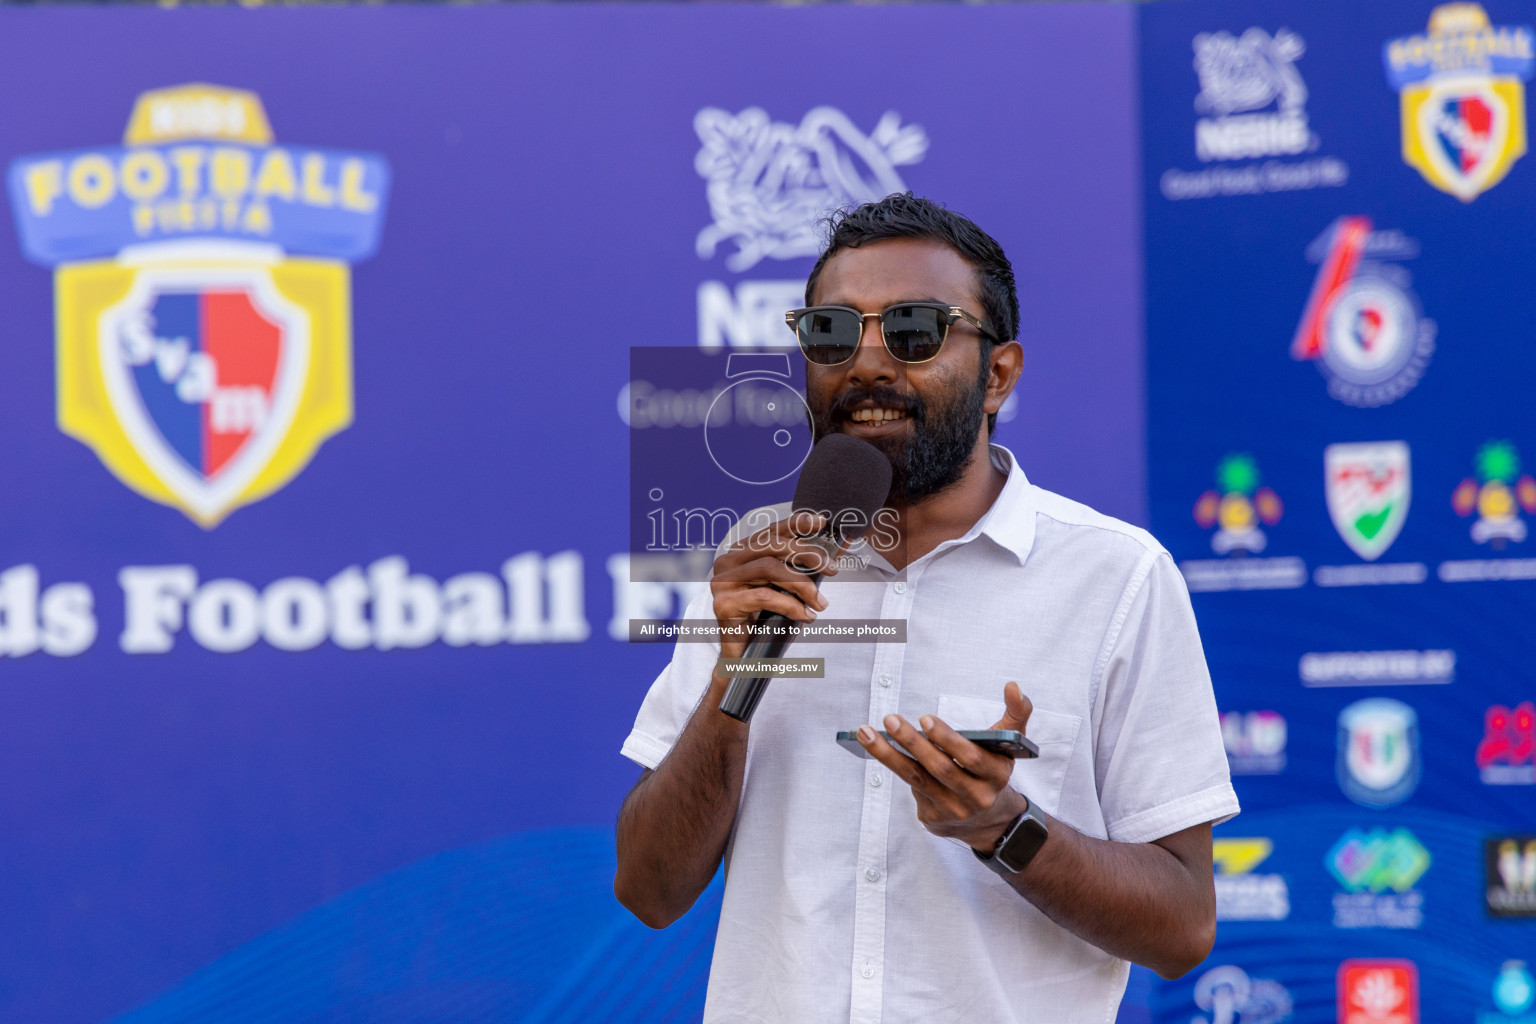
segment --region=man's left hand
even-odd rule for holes
[[[1027,799],[1007,784],[1013,768],[1013,758],[988,751],[965,739],[945,722],[930,714],[920,717],[921,732],[898,714],[885,717],[885,729],[908,754],[904,754],[867,725],[858,729],[859,740],[868,752],[911,786],[917,805],[918,819],[928,831],[938,836],[958,838],[983,853],[991,853],[1010,822],[1029,807]],[[1025,731],[1033,706],[1014,681],[1004,686],[1005,714],[991,729]]]

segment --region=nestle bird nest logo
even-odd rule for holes
[[[389,182],[388,164],[376,154],[276,144],[260,99],[252,92],[194,84],[146,92],[135,103],[122,145],[20,157],[9,168],[8,183],[22,250],[31,262],[55,268],[58,422],[61,430],[91,447],[109,470],[136,493],[179,509],[208,529],[233,510],[281,489],[306,466],[322,442],[352,422],[350,262],[370,257],[378,245]]]
[[[817,225],[830,211],[880,199],[907,188],[896,168],[920,162],[929,146],[928,136],[919,125],[902,125],[898,113],[888,111],[867,135],[842,112],[828,105],[809,110],[798,125],[772,121],[762,108],[749,108],[735,115],[717,108],[704,108],[695,116],[694,127],[702,144],[694,165],[704,179],[713,223],[701,230],[695,246],[701,259],[712,258],[723,241],[735,242],[736,249],[725,262],[733,272],[744,272],[766,258],[785,259],[818,255],[821,240]]]
[[[1196,154],[1202,162],[1298,154],[1317,147],[1317,139],[1309,129],[1306,108],[1308,90],[1295,65],[1306,49],[1301,36],[1282,28],[1272,36],[1263,29],[1254,26],[1236,38],[1226,31],[1198,34],[1193,41],[1196,69],[1202,88],[1195,101],[1196,110],[1210,115],[1196,122]]]

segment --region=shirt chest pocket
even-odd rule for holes
[[[1017,760],[1009,783],[1053,816],[1057,815],[1060,796],[1081,723],[1081,717],[1035,708],[1029,719],[1025,735],[1039,747],[1039,758]],[[988,729],[1005,715],[1006,707],[1002,701],[954,695],[939,695],[937,716],[955,729]]]

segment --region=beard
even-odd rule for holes
[[[900,391],[890,388],[856,388],[843,391],[826,408],[812,413],[812,426],[815,440],[837,431],[855,405],[867,402],[905,411],[912,427],[907,433],[869,439],[870,443],[885,454],[893,466],[892,485],[887,504],[899,506],[911,504],[940,492],[957,482],[974,459],[977,438],[985,415],[985,385],[988,363],[983,359],[981,374],[968,380],[958,375],[938,379],[931,403],[913,391]]]

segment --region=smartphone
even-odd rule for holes
[[[956,730],[960,736],[993,753],[999,753],[1019,760],[1038,757],[1038,746],[1017,730]],[[857,738],[857,731],[838,731],[836,738],[838,743],[858,756],[868,759],[870,755]],[[880,735],[899,749],[900,745],[882,730]]]

